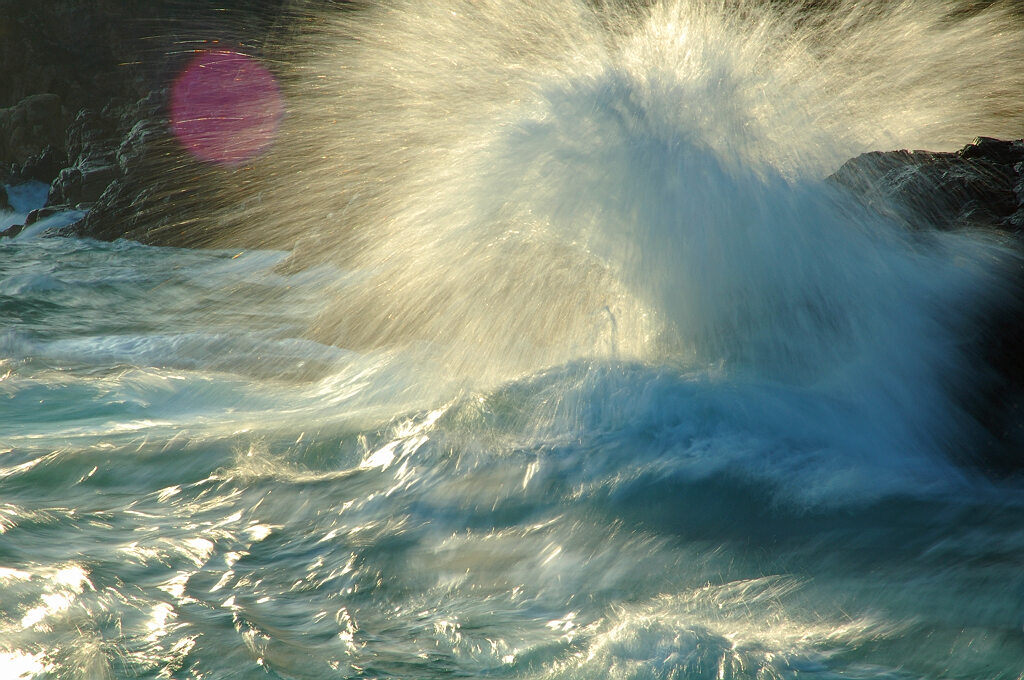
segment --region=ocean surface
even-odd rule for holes
[[[892,448],[855,458],[858,408],[855,401],[826,403],[810,388],[734,378],[722,367],[694,370],[611,358],[552,366],[485,391],[437,387],[435,399],[402,388],[420,372],[386,351],[359,354],[301,339],[306,320],[325,304],[320,271],[289,275],[274,273],[285,253],[181,250],[63,238],[11,240],[0,247],[0,377],[0,665],[6,678],[490,677],[625,678],[1021,678],[1024,665],[1024,493],[993,485],[944,461]],[[268,303],[267,288],[289,288],[289,306]]]
[[[975,399],[988,380],[977,325],[997,308],[1018,255],[995,234],[930,232],[921,222],[868,208],[823,178],[853,154],[885,148],[958,148],[975,134],[1013,131],[1022,41],[1017,18],[993,8],[946,16],[927,3],[891,3],[891,14],[846,2],[830,21],[760,3],[629,3],[466,2],[392,1],[312,22],[285,58],[253,71],[274,96],[270,151],[217,186],[188,188],[210,205],[199,226],[260,247],[187,249],[50,236],[82,213],[57,214],[0,243],[0,679],[470,678],[664,680],[1024,680],[1024,487],[985,475]],[[1,217],[7,227],[45,199],[45,185],[11,190],[16,213]],[[194,128],[187,147],[236,163]]]

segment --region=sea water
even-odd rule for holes
[[[1015,70],[994,65],[998,87],[959,76],[990,57],[1021,52],[1013,17],[997,8],[959,16],[905,3],[838,15],[716,4],[391,2],[333,15],[297,37],[280,74],[289,105],[278,144],[256,166],[252,188],[211,187],[207,230],[247,236],[261,248],[178,249],[27,234],[0,245],[0,676],[15,678],[947,678],[1020,680],[1024,672],[1024,493],[1015,481],[988,477],[973,452],[985,435],[968,406],[985,372],[972,331],[1000,301],[1016,257],[1009,244],[988,233],[934,233],[873,214],[823,177],[848,155],[880,145],[957,145],[961,134],[1011,132],[1020,121],[1005,110]],[[989,93],[983,104],[946,99],[957,86]]]

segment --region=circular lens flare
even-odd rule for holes
[[[209,50],[198,53],[176,79],[172,88],[170,110],[171,129],[181,144],[199,159],[227,166],[241,165],[264,151],[274,142],[284,111],[283,99],[276,79],[273,74],[254,58],[237,52]]]

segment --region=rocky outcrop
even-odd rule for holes
[[[21,166],[34,158],[37,164],[45,152],[52,155],[63,153],[65,144],[65,113],[60,97],[54,94],[36,94],[25,98],[12,107],[0,109],[0,163]]]
[[[179,223],[188,213],[190,206],[200,209],[196,193],[189,190],[217,175],[217,171],[206,167],[183,150],[171,133],[166,116],[167,89],[153,90],[132,103],[117,98],[99,109],[85,108],[78,110],[67,124],[54,122],[55,130],[46,130],[44,125],[24,123],[18,130],[30,130],[15,136],[20,152],[7,163],[0,163],[0,186],[32,180],[50,184],[46,210],[74,209],[87,211],[85,218],[60,230],[60,234],[83,236],[105,240],[125,238],[164,245],[192,245],[167,225]],[[19,121],[36,121],[39,117],[25,114],[37,110],[39,102],[59,102],[57,97],[39,96],[13,107]],[[7,229],[0,237],[16,235],[25,224]],[[0,197],[0,209],[9,208],[5,191]]]
[[[188,175],[180,171],[190,164],[167,131],[166,121],[161,117],[140,120],[127,131],[121,141],[109,156],[103,158],[103,171],[113,178],[105,183],[85,219],[76,226],[76,233],[104,240],[126,237],[145,242],[153,242],[148,233],[157,229],[171,215],[180,220],[185,202],[176,210],[175,199]],[[172,173],[163,172],[168,166],[177,168]]]
[[[941,229],[986,228],[1019,234],[1024,228],[1024,140],[1008,141],[980,137],[957,152],[943,153],[904,150],[863,154],[845,163],[829,180],[850,190],[872,209],[899,219],[916,228],[929,227]]]

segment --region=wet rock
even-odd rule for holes
[[[107,159],[115,172],[103,176],[107,181],[85,219],[75,228],[78,234],[104,240],[127,237],[145,241],[148,230],[160,226],[167,215],[181,216],[174,208],[174,197],[182,193],[180,185],[182,176],[180,164],[175,158],[177,146],[170,133],[163,111],[166,92],[155,91],[123,109],[120,118],[123,131],[111,146],[112,151]]]
[[[155,162],[160,152],[160,143],[167,138],[167,126],[166,121],[159,119],[143,119],[136,122],[122,140],[116,151],[116,162],[123,172],[144,171]]]
[[[76,196],[66,197],[65,203],[76,205],[82,203],[93,203],[100,198],[110,184],[122,175],[121,169],[113,159],[107,156],[96,155],[85,158],[77,166],[80,172],[81,182],[78,188],[80,193]]]
[[[9,212],[13,210],[13,208],[10,204],[8,195],[5,187],[0,183],[0,212]]]
[[[105,154],[109,154],[119,143],[120,136],[116,119],[112,119],[93,109],[84,108],[78,111],[68,129],[67,136],[67,156],[72,165],[78,165],[83,158]]]
[[[81,158],[75,166],[63,169],[51,185],[47,205],[65,204],[70,205],[88,205],[97,201],[111,183],[123,174],[117,163],[109,156],[97,155]]]
[[[47,146],[38,154],[34,155],[25,161],[17,170],[16,177],[22,181],[36,181],[49,184],[57,177],[60,171],[67,163],[67,157],[63,150],[52,146]]]
[[[114,240],[120,238],[128,238],[146,243],[157,243],[163,245],[182,245],[173,239],[154,239],[153,234],[182,218],[185,209],[179,200],[183,193],[174,176],[161,180],[148,176],[143,180],[139,174],[129,174],[110,183],[86,216],[76,227],[76,234],[102,240]]]
[[[1018,266],[1007,286],[1014,294],[995,306],[978,326],[976,344],[989,369],[984,381],[985,388],[973,406],[972,412],[989,435],[975,455],[984,469],[1000,477],[1024,477],[1024,271]]]
[[[162,115],[166,94],[162,89],[148,93],[134,103],[120,99],[112,101],[101,110],[83,109],[78,112],[68,130],[67,149],[71,164],[60,170],[51,184],[47,205],[63,204],[87,207],[99,201],[113,183],[130,175],[127,184],[136,184],[147,181],[140,176],[148,173],[151,180],[157,175],[149,170],[154,163],[156,143],[167,136],[167,124]],[[120,189],[111,194],[120,194]]]
[[[20,224],[12,226],[0,231],[0,239],[7,238],[12,238],[18,235],[25,227],[25,225]]]
[[[34,156],[40,155],[48,146],[63,152],[65,140],[64,112],[60,97],[54,94],[37,94],[25,98],[12,107],[0,110],[0,161],[22,164]]]
[[[59,213],[67,209],[67,206],[49,206],[43,208],[35,209],[29,212],[26,217],[24,225],[26,227],[36,223],[41,220]]]
[[[85,173],[80,179],[74,170],[81,172],[84,159],[73,169],[67,169],[52,187],[49,202],[76,205],[86,199],[93,201],[85,218],[74,227],[74,234],[102,240],[128,238],[156,245],[187,246],[196,244],[180,226],[206,219],[210,210],[209,193],[195,191],[198,186],[208,187],[232,172],[209,166],[191,157],[173,137],[166,115],[167,90],[153,90],[132,104],[120,108],[116,137],[101,144],[98,137],[88,136],[98,123],[110,124],[110,115],[85,114],[75,130],[82,130],[73,142],[85,155],[89,149],[104,148],[103,165],[117,169],[100,177],[107,182],[99,196],[79,191],[79,183],[85,183]]]
[[[235,46],[255,55],[275,35],[285,35],[294,21],[306,16],[301,8],[306,4],[283,0],[227,0],[213,4],[196,0],[85,0],[81,2],[40,2],[36,0],[0,0],[0,110],[5,127],[0,125],[0,181],[32,178],[51,184],[49,205],[96,205],[87,229],[112,237],[153,233],[145,225],[165,226],[182,219],[182,204],[189,201],[187,174],[204,173],[184,158],[183,167],[171,158],[177,150],[167,143],[164,117],[169,86],[192,57],[192,48]],[[63,104],[59,125],[56,114],[58,101]]]
[[[918,228],[936,228],[946,230],[970,228],[983,228],[1018,233],[1024,228],[1024,179],[1022,175],[1024,160],[1024,140],[1008,141],[980,137],[957,152],[941,153],[922,151],[894,151],[863,154],[845,163],[829,180],[848,189],[870,208]]]
[[[167,104],[168,92],[167,88],[153,89],[124,110],[120,121],[122,129],[129,129],[140,121],[152,121],[162,118]]]
[[[81,184],[81,171],[76,167],[63,168],[51,184],[47,200],[47,204],[60,204],[65,202],[68,197],[80,193],[79,189]]]

